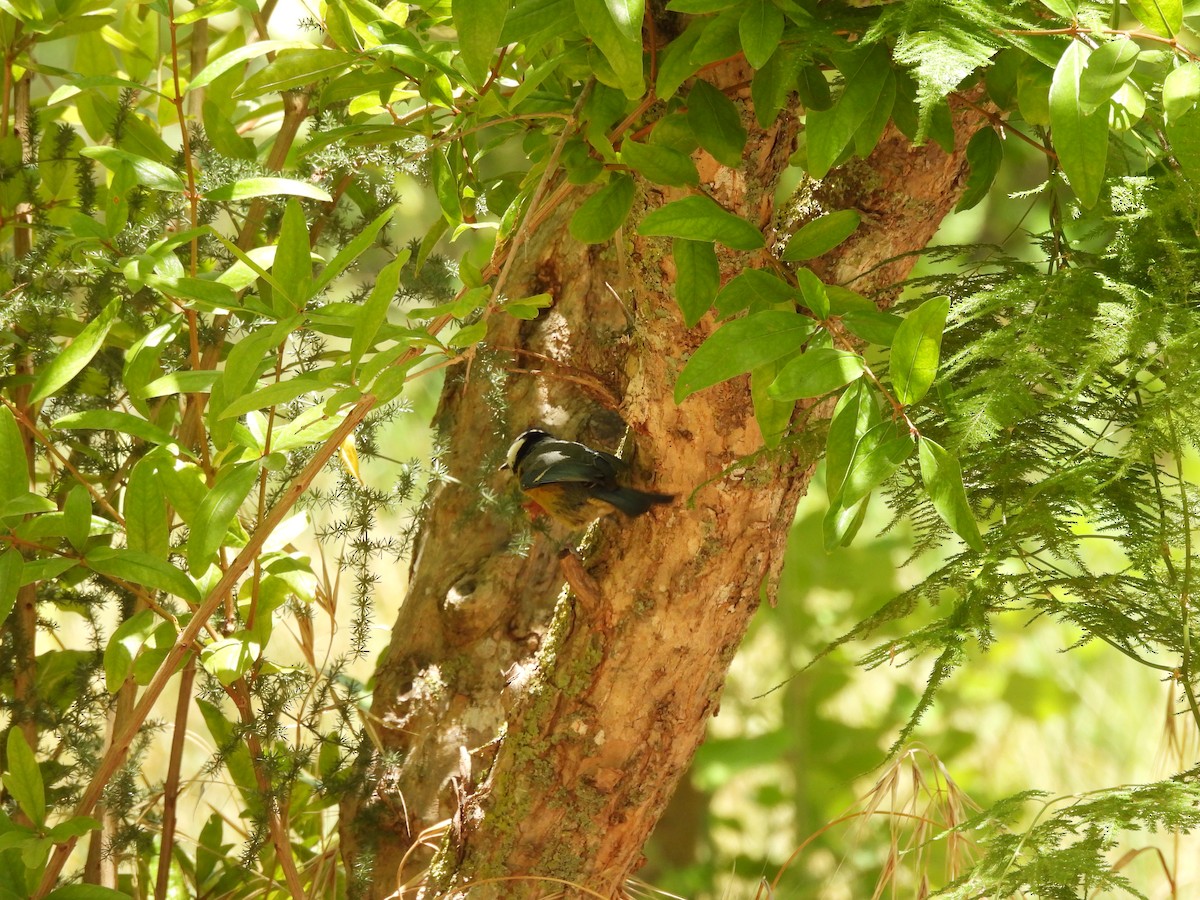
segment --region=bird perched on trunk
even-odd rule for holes
[[[612,454],[593,449],[581,443],[557,439],[545,431],[533,429],[520,434],[509,448],[503,469],[511,470],[517,477],[521,489],[537,509],[571,528],[581,528],[600,516],[608,515],[617,510],[630,517],[642,515],[654,506],[671,502],[676,495],[643,491],[620,484],[619,479],[627,467],[623,460]]]

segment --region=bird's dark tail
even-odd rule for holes
[[[595,492],[594,497],[610,504],[627,516],[634,517],[644,514],[653,506],[670,503],[675,499],[677,495],[642,491],[625,487],[621,487],[611,491]]]

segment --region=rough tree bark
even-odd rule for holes
[[[689,331],[675,306],[669,241],[623,233],[603,248],[584,248],[566,236],[569,203],[542,224],[520,255],[507,290],[512,296],[549,291],[555,304],[533,323],[495,316],[486,342],[491,354],[447,379],[435,424],[449,447],[444,463],[459,482],[442,485],[419,535],[409,591],[377,674],[372,717],[384,754],[373,763],[373,795],[350,797],[343,805],[343,842],[351,864],[372,860],[371,896],[382,897],[425,875],[431,896],[465,893],[511,897],[554,894],[564,879],[611,897],[640,863],[642,848],[719,704],[725,673],[762,596],[772,597],[796,503],[808,485],[822,428],[806,427],[779,452],[763,454],[745,378],[718,386],[674,404],[674,379],[687,357],[716,326],[710,317]],[[778,216],[772,197],[799,127],[789,115],[765,131],[755,126],[747,90],[730,89],[750,132],[742,168],[732,171],[697,153],[705,190],[730,210],[761,226],[771,240],[834,208],[857,208],[865,224],[853,238],[813,265],[820,276],[891,303],[889,288],[910,269],[912,259],[884,262],[925,245],[962,191],[965,142],[982,121],[970,108],[955,112],[956,151],[949,155],[933,144],[915,148],[891,129],[867,160],[853,160],[818,183],[802,183],[787,213]],[[679,501],[636,520],[607,519],[581,567],[574,558],[558,561],[556,540],[539,534],[526,557],[510,552],[520,522],[480,503],[484,484],[501,493],[510,487],[492,472],[514,434],[534,424],[611,449],[621,437],[623,421],[631,428],[636,485],[679,494]],[[678,196],[643,184],[631,220]],[[719,85],[748,85],[748,73],[732,62],[705,76]],[[766,260],[728,253],[722,257],[723,279]],[[430,852],[411,848],[422,842],[442,848],[430,866]],[[574,592],[559,593],[567,570]]]

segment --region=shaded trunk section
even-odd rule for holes
[[[427,874],[433,895],[453,894],[472,883],[471,897],[548,895],[562,889],[561,878],[613,896],[640,863],[642,846],[687,767],[718,704],[727,668],[762,597],[772,597],[790,525],[823,443],[822,409],[776,453],[762,451],[745,377],[704,391],[677,405],[671,400],[676,376],[689,355],[717,326],[711,317],[687,330],[675,305],[670,241],[632,234],[643,212],[683,195],[644,186],[627,228],[606,246],[584,248],[565,234],[573,203],[555,212],[520,253],[508,291],[514,297],[550,291],[555,304],[533,322],[494,316],[484,351],[447,379],[435,423],[448,449],[442,461],[459,482],[442,485],[431,505],[414,554],[411,585],[377,675],[371,719],[385,754],[373,761],[372,794],[343,802],[343,844],[351,865],[371,863],[371,896],[383,897]],[[797,122],[790,116],[764,132],[754,126],[746,90],[740,98],[750,135],[741,170],[731,171],[698,154],[706,192],[780,241],[796,226],[834,209],[855,208],[864,214],[861,231],[812,267],[824,279],[871,295],[903,277],[914,260],[884,261],[924,246],[960,194],[966,170],[962,148],[981,118],[969,109],[955,114],[959,150],[951,156],[932,145],[914,149],[891,129],[869,159],[852,161],[819,183],[803,183],[786,215],[787,231],[772,235],[775,186],[793,148]],[[632,430],[634,485],[681,496],[635,521],[618,516],[602,522],[587,558],[557,560],[560,534],[537,534],[525,557],[512,551],[524,523],[506,479],[494,474],[512,437],[532,424],[610,450],[621,440],[624,423]],[[724,278],[767,263],[766,255],[720,252]],[[717,75],[728,84],[746,83],[746,73],[732,66]],[[562,592],[565,571],[575,592]]]

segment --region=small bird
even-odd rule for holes
[[[652,506],[671,502],[676,495],[642,491],[620,484],[617,476],[627,468],[623,460],[609,453],[595,450],[581,443],[557,439],[545,431],[533,429],[520,434],[510,446],[502,470],[511,470],[517,477],[521,489],[539,511],[572,528],[581,528],[597,518],[618,510],[627,516],[634,517],[646,513]]]

